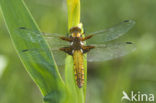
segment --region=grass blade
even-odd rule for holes
[[[31,15],[26,7],[26,6],[22,0],[0,0],[0,4],[2,13],[4,18],[12,40],[19,56],[27,70],[33,79],[40,89],[43,95],[46,96],[45,99],[49,103],[53,102],[62,103],[63,98],[64,84],[61,78],[50,51],[48,46],[44,39],[41,35],[24,31],[18,28],[21,27],[25,27],[30,29],[31,30],[35,31],[40,32],[38,27],[35,23]],[[37,51],[30,52],[29,49],[32,48],[37,48],[42,49],[39,51],[35,50]]]

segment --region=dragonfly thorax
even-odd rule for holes
[[[80,33],[72,33],[72,37],[81,37],[82,34]]]
[[[72,40],[71,46],[72,50],[81,50],[83,45],[82,46],[83,42],[81,41],[81,37],[72,37],[73,41]]]
[[[61,37],[60,39],[70,42],[70,46],[66,47],[60,48],[60,50],[66,52],[64,53],[68,53],[68,54],[73,56],[73,54],[75,51],[79,51],[83,54],[88,52],[89,51],[95,47],[93,46],[85,46],[83,42],[88,39],[90,39],[92,36],[93,35],[85,37],[80,36],[83,35],[79,32],[81,32],[81,29],[78,27],[74,27],[70,29],[70,33],[73,34],[69,37]]]

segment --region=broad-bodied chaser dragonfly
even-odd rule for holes
[[[58,34],[42,34],[47,38],[47,42],[48,41],[57,64],[59,65],[64,64],[64,62],[66,54],[68,54],[72,56],[73,58],[74,67],[75,79],[78,87],[80,88],[83,86],[84,82],[84,63],[83,65],[84,58],[83,54],[87,53],[87,58],[88,62],[96,62],[113,59],[113,58],[117,58],[121,56],[123,56],[135,50],[135,47],[133,43],[131,42],[109,42],[116,39],[126,33],[130,29],[134,26],[135,22],[136,21],[130,20],[126,20],[110,28],[103,30],[87,34],[86,33],[84,38],[82,31],[83,30],[79,27],[72,27],[69,32],[70,36],[65,36]],[[26,28],[24,27],[22,27],[19,29],[26,30]],[[84,41],[86,41],[86,45],[84,45]],[[29,51],[27,50],[23,50],[23,52]]]

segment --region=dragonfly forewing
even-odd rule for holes
[[[87,44],[98,44],[105,43],[105,42],[113,40],[118,38],[123,35],[127,32],[134,26],[135,22],[136,21],[130,20],[126,20],[110,28],[95,32],[91,33],[88,33],[88,35],[93,35],[93,36],[92,38],[87,40]]]
[[[18,32],[20,31],[20,33],[19,37],[24,39],[28,41],[34,42],[35,44],[35,42],[42,43],[42,40],[44,40],[39,37],[43,36],[45,38],[52,49],[56,49],[66,46],[70,45],[69,44],[69,43],[60,39],[60,37],[64,36],[63,35],[55,33],[51,34],[46,33],[42,33],[35,31],[33,31],[25,27],[19,27],[21,28],[17,28],[19,29]],[[32,38],[35,36],[37,38]]]

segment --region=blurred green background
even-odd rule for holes
[[[156,6],[156,0],[92,0],[81,0],[81,20],[84,25],[85,31],[88,32],[94,31],[113,26],[115,24],[127,19],[132,19],[136,21],[136,25],[125,35],[118,40],[121,41],[130,41],[135,42],[137,47],[136,51],[128,55],[121,58],[107,61],[99,63],[88,63],[88,78],[87,99],[86,103],[121,103],[121,99],[123,95],[121,91],[126,91],[129,95],[131,91],[137,92],[140,91],[141,93],[152,94],[156,95],[156,43],[156,39],[155,35],[156,31],[156,12],[155,14]],[[9,34],[5,26],[5,24],[1,14],[0,15],[0,103],[42,103],[42,97],[38,88],[34,83],[24,68],[18,57],[10,39]],[[26,3],[41,30],[41,31],[49,33],[67,33],[67,15],[66,0],[25,0]]]

